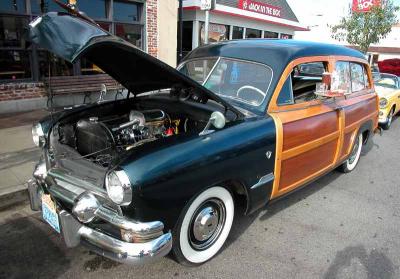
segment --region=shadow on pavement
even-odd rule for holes
[[[65,251],[62,251],[57,244],[53,242],[49,236],[48,230],[39,228],[46,225],[35,219],[36,215],[29,217],[22,217],[18,214],[14,214],[12,219],[10,219],[4,224],[0,225],[0,278],[56,278],[67,271],[70,266],[70,261],[66,258]]]
[[[369,255],[366,250],[363,246],[359,245],[359,246],[348,247],[341,251],[337,252],[335,259],[329,268],[327,272],[324,277],[326,279],[330,279],[341,278],[341,272],[346,268],[351,266],[354,260],[358,260],[365,269],[368,279],[389,279],[394,278],[395,273],[393,264],[389,258],[383,253],[376,250],[372,250]]]

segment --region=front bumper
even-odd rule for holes
[[[386,109],[380,109],[379,114],[379,121],[378,119],[379,124],[386,124],[388,121],[388,117],[387,117],[389,113],[390,112]]]
[[[162,257],[168,254],[172,247],[172,236],[170,232],[163,234],[163,224],[159,221],[143,223],[129,219],[101,204],[97,197],[88,191],[85,191],[79,195],[73,192],[68,191],[67,187],[61,187],[58,185],[46,185],[43,188],[40,184],[44,183],[43,176],[43,166],[40,162],[36,168],[34,174],[35,180],[30,180],[28,184],[29,197],[32,210],[41,210],[41,197],[44,192],[44,188],[54,196],[53,192],[59,197],[62,192],[66,200],[73,201],[74,205],[71,213],[58,205],[57,212],[61,229],[61,234],[67,247],[74,247],[80,244],[84,245],[94,252],[116,261],[131,264],[140,264],[149,262]],[[127,233],[130,237],[130,241],[124,241],[103,232],[89,225],[94,219],[103,221]]]

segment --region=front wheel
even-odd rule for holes
[[[385,130],[389,130],[392,123],[393,118],[394,114],[394,112],[395,108],[393,107],[389,113],[388,117],[387,118],[387,122],[383,125],[382,126],[383,129]]]
[[[352,151],[351,152],[349,157],[338,169],[342,172],[346,173],[350,172],[355,169],[355,168],[359,161],[361,153],[363,142],[363,136],[360,132],[355,140]]]
[[[174,231],[173,252],[177,260],[182,264],[192,266],[202,264],[209,260],[220,250],[228,236],[231,229],[234,216],[234,203],[231,193],[223,187],[216,186],[209,188],[201,193],[185,208],[184,212],[179,219]]]

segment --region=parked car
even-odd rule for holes
[[[379,103],[380,107],[379,116],[379,123],[383,129],[388,130],[392,123],[393,118],[400,110],[400,82],[399,78],[395,75],[391,74],[381,73],[379,80],[375,81],[375,87],[379,97]]]
[[[378,98],[373,89],[371,73],[367,62],[360,52],[340,46],[290,40],[246,40],[230,41],[204,46],[193,50],[176,70],[125,41],[106,32],[94,24],[67,14],[48,13],[36,19],[30,24],[27,39],[72,63],[84,56],[127,88],[132,93],[126,99],[83,106],[51,115],[33,126],[33,140],[42,150],[43,154],[29,183],[30,202],[33,210],[41,210],[43,218],[63,237],[68,248],[83,244],[91,250],[114,260],[127,263],[143,263],[167,255],[171,250],[180,264],[199,265],[211,259],[221,248],[229,235],[238,204],[243,203],[248,214],[337,168],[345,172],[353,171],[359,160],[362,147],[372,135],[378,124]],[[336,83],[340,85],[342,94],[315,95],[315,89],[323,83],[328,90],[331,82],[314,72],[310,77],[305,73],[298,75],[294,70],[304,68],[310,62],[314,68],[324,68],[325,75],[336,69]]]

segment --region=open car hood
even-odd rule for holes
[[[51,12],[37,18],[29,24],[26,36],[28,41],[32,42],[66,60],[72,63],[83,56],[99,67],[129,90],[133,94],[137,94],[162,89],[167,89],[176,86],[190,87],[207,96],[238,115],[242,117],[242,113],[225,101],[201,85],[170,66],[146,53],[128,42],[105,31],[96,25],[67,13],[61,13]]]

